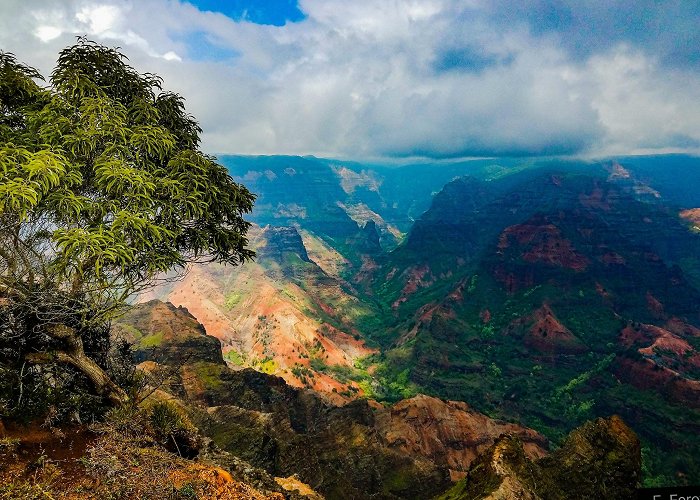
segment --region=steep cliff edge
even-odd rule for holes
[[[600,418],[587,423],[570,434],[562,447],[547,457],[533,461],[525,455],[522,442],[515,435],[504,435],[491,447],[475,461],[464,479],[443,496],[440,500],[499,499],[513,499],[534,500],[541,499],[564,500],[574,498],[598,498],[625,499],[634,497],[636,488],[641,478],[641,453],[639,440],[632,430],[616,415],[607,419]]]

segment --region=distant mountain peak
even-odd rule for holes
[[[267,226],[263,229],[262,234],[265,244],[258,249],[258,257],[262,259],[267,258],[271,258],[281,262],[285,254],[291,253],[297,256],[304,262],[311,262],[301,236],[295,227],[287,226],[281,227]]]

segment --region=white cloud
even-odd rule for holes
[[[592,57],[584,69],[589,76],[592,89],[591,102],[606,130],[604,149],[611,153],[627,152],[642,149],[647,151],[656,148],[667,150],[697,149],[700,142],[700,83],[697,73],[669,68],[661,69],[655,61],[622,45],[607,54]]]
[[[182,58],[176,53],[172,51],[168,51],[167,53],[163,54],[162,58],[168,61],[176,61],[181,62]]]
[[[112,5],[91,4],[83,7],[76,13],[75,18],[82,23],[86,24],[88,28],[88,33],[92,35],[100,35],[114,28],[118,25],[122,13],[119,7]]]
[[[43,42],[47,42],[52,40],[58,37],[62,34],[62,30],[54,26],[39,26],[35,32],[36,37],[40,39]]]
[[[82,34],[108,45],[119,44],[138,70],[161,74],[167,87],[182,94],[205,131],[203,144],[210,152],[311,154],[350,157],[419,154],[437,156],[508,154],[622,153],[643,150],[692,149],[700,137],[700,78],[696,69],[665,68],[645,49],[617,43],[584,58],[571,56],[553,36],[533,34],[526,23],[514,18],[507,23],[494,21],[491,2],[455,0],[301,0],[300,6],[307,19],[279,27],[236,22],[220,14],[199,11],[190,4],[176,0],[69,0],[64,2],[7,0],[0,7],[0,46],[48,74],[58,51]]]

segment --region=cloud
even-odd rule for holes
[[[203,146],[212,153],[307,154],[350,158],[422,156],[440,158],[465,156],[615,154],[643,151],[697,151],[700,140],[700,70],[695,26],[700,14],[683,2],[650,2],[647,16],[621,2],[527,0],[515,3],[498,0],[300,0],[303,19],[280,26],[257,24],[245,18],[233,19],[216,12],[202,12],[189,3],[173,0],[73,0],[59,3],[48,0],[8,1],[0,7],[0,46],[48,73],[58,51],[81,33],[110,45],[119,44],[139,71],[152,71],[164,77],[166,87],[181,93],[204,129]]]
[[[520,23],[526,25],[537,36],[550,36],[571,55],[577,59],[584,59],[620,44],[630,45],[655,58],[662,66],[671,67],[700,66],[700,31],[696,28],[700,14],[700,3],[694,1],[672,0],[604,0],[522,0],[515,2],[508,0],[490,0],[487,8],[494,23],[501,25]]]

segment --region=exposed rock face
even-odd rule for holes
[[[700,371],[700,355],[688,341],[693,337],[697,337],[700,332],[697,328],[684,322],[677,317],[666,323],[665,328],[643,323],[629,324],[620,332],[620,343],[629,348],[636,348],[636,352],[642,356],[629,356],[621,361],[615,371],[620,378],[642,389],[654,389],[665,395],[694,408],[700,407],[700,382],[696,379]]]
[[[514,436],[504,435],[476,461],[466,477],[439,499],[444,500],[469,500],[474,499],[507,500],[515,499],[524,500],[541,500],[540,496],[535,493],[531,485],[534,481],[531,461],[527,461],[521,442]]]
[[[564,353],[573,354],[583,352],[587,349],[585,346],[565,325],[560,322],[548,304],[544,304],[542,307],[534,311],[533,314],[514,322],[511,326],[516,329],[520,329],[525,328],[524,337],[524,343],[529,347],[542,353]]]
[[[292,477],[288,478],[275,478],[262,469],[256,467],[234,455],[218,448],[208,437],[197,458],[197,462],[207,465],[220,467],[229,473],[234,480],[251,486],[258,490],[267,494],[280,493],[287,500],[318,500],[323,498],[304,484]]]
[[[700,402],[700,356],[694,331],[700,327],[700,237],[689,225],[697,212],[679,212],[675,205],[637,184],[621,167],[613,165],[610,172],[589,168],[576,172],[563,168],[526,172],[488,182],[452,182],[433,198],[433,205],[414,225],[405,242],[379,262],[382,267],[374,274],[376,296],[397,322],[386,322],[388,348],[397,354],[396,371],[409,368],[409,379],[431,394],[469,402],[479,409],[492,408],[504,415],[519,415],[524,421],[562,429],[586,419],[618,413],[631,423],[658,456],[648,474],[692,482],[699,477],[698,461],[693,454],[674,460],[680,447],[697,448],[698,435],[688,431],[698,419],[697,409]],[[628,323],[654,326],[655,332],[628,343],[618,334]],[[572,398],[573,406],[565,407],[561,395]],[[678,206],[699,207],[695,200]]]
[[[220,341],[216,338],[208,335],[203,327],[185,307],[176,307],[171,303],[154,300],[133,307],[113,325],[114,335],[122,337],[135,345],[137,362],[150,360],[165,364],[175,365],[182,363],[206,362],[224,365]]]
[[[479,453],[490,446],[504,431],[521,437],[529,457],[538,458],[546,454],[547,440],[533,430],[493,420],[472,410],[465,403],[447,402],[421,395],[387,408],[361,399],[340,407],[330,404],[313,392],[290,387],[282,379],[247,369],[234,372],[224,368],[217,375],[217,383],[198,392],[182,390],[209,408],[196,418],[198,425],[221,448],[274,476],[287,477],[294,475],[315,490],[331,498],[429,498],[450,487],[450,475],[454,481],[462,476]],[[187,384],[191,376],[184,376],[182,383]]]
[[[528,263],[540,263],[554,267],[559,267],[576,271],[585,271],[588,265],[588,259],[577,251],[569,240],[563,238],[560,230],[557,226],[539,218],[535,218],[525,223],[508,227],[501,233],[497,247],[501,252],[513,246],[517,246],[522,260]]]
[[[282,263],[285,254],[289,253],[297,255],[303,262],[311,262],[301,237],[297,230],[293,227],[275,227],[269,226],[264,229],[263,234],[266,240],[266,244],[257,250],[258,258],[270,258]]]
[[[441,498],[445,500],[468,499],[525,499],[529,500],[542,499],[563,500],[577,498],[599,498],[622,499],[634,498],[635,490],[641,478],[641,450],[639,440],[632,430],[617,416],[606,419],[601,418],[587,423],[570,434],[562,448],[542,459],[533,461],[526,456],[521,441],[513,435],[504,435],[488,450],[474,462],[466,477]]]
[[[366,400],[358,400],[341,407],[329,405],[313,392],[291,388],[282,379],[246,369],[239,371],[225,371],[220,374],[220,388],[205,393],[204,398],[209,410],[199,416],[198,425],[222,448],[275,476],[287,477],[295,474],[312,488],[331,498],[429,498],[450,486],[448,470],[431,462],[427,457],[410,455],[387,447],[375,426],[376,418],[375,412]]]
[[[692,408],[700,408],[700,382],[696,380],[691,380],[681,376],[678,372],[657,364],[653,359],[638,359],[622,358],[613,369],[621,381],[626,382],[640,389],[652,389],[661,393],[670,400],[678,401]]]
[[[381,252],[382,250],[380,243],[380,237],[376,223],[372,220],[368,220],[364,227],[361,230],[358,237],[358,241],[357,245],[359,250],[363,253],[370,254],[376,254]]]
[[[312,367],[312,360],[330,366],[353,367],[355,359],[371,354],[374,350],[367,347],[351,323],[357,318],[367,314],[362,304],[350,294],[345,283],[327,274],[315,263],[310,261],[301,237],[295,228],[252,228],[250,232],[251,245],[258,253],[258,261],[235,267],[213,264],[192,266],[184,279],[159,287],[139,299],[158,298],[188,308],[205,327],[208,333],[221,341],[224,357],[230,366],[250,366],[282,377],[293,386],[313,388],[324,393],[337,402],[344,401],[361,392],[356,382],[349,380],[340,381]]]
[[[684,210],[679,213],[680,217],[686,220],[691,223],[693,228],[696,230],[700,230],[700,208],[690,209]]]
[[[600,418],[587,423],[570,434],[562,447],[551,455],[537,462],[542,471],[542,478],[547,489],[543,490],[544,497],[555,498],[582,498],[586,496],[597,498],[632,498],[641,479],[641,446],[637,436],[619,416],[613,416],[606,419]]]
[[[513,424],[495,420],[473,410],[464,402],[444,401],[425,395],[419,395],[410,399],[401,401],[389,408],[376,411],[376,427],[379,431],[382,440],[391,448],[413,456],[424,456],[430,458],[434,463],[448,468],[453,480],[463,477],[469,466],[483,450],[491,446],[497,437],[505,433],[516,435],[521,439],[527,456],[534,459],[545,456],[548,444],[546,438],[533,430]]]

